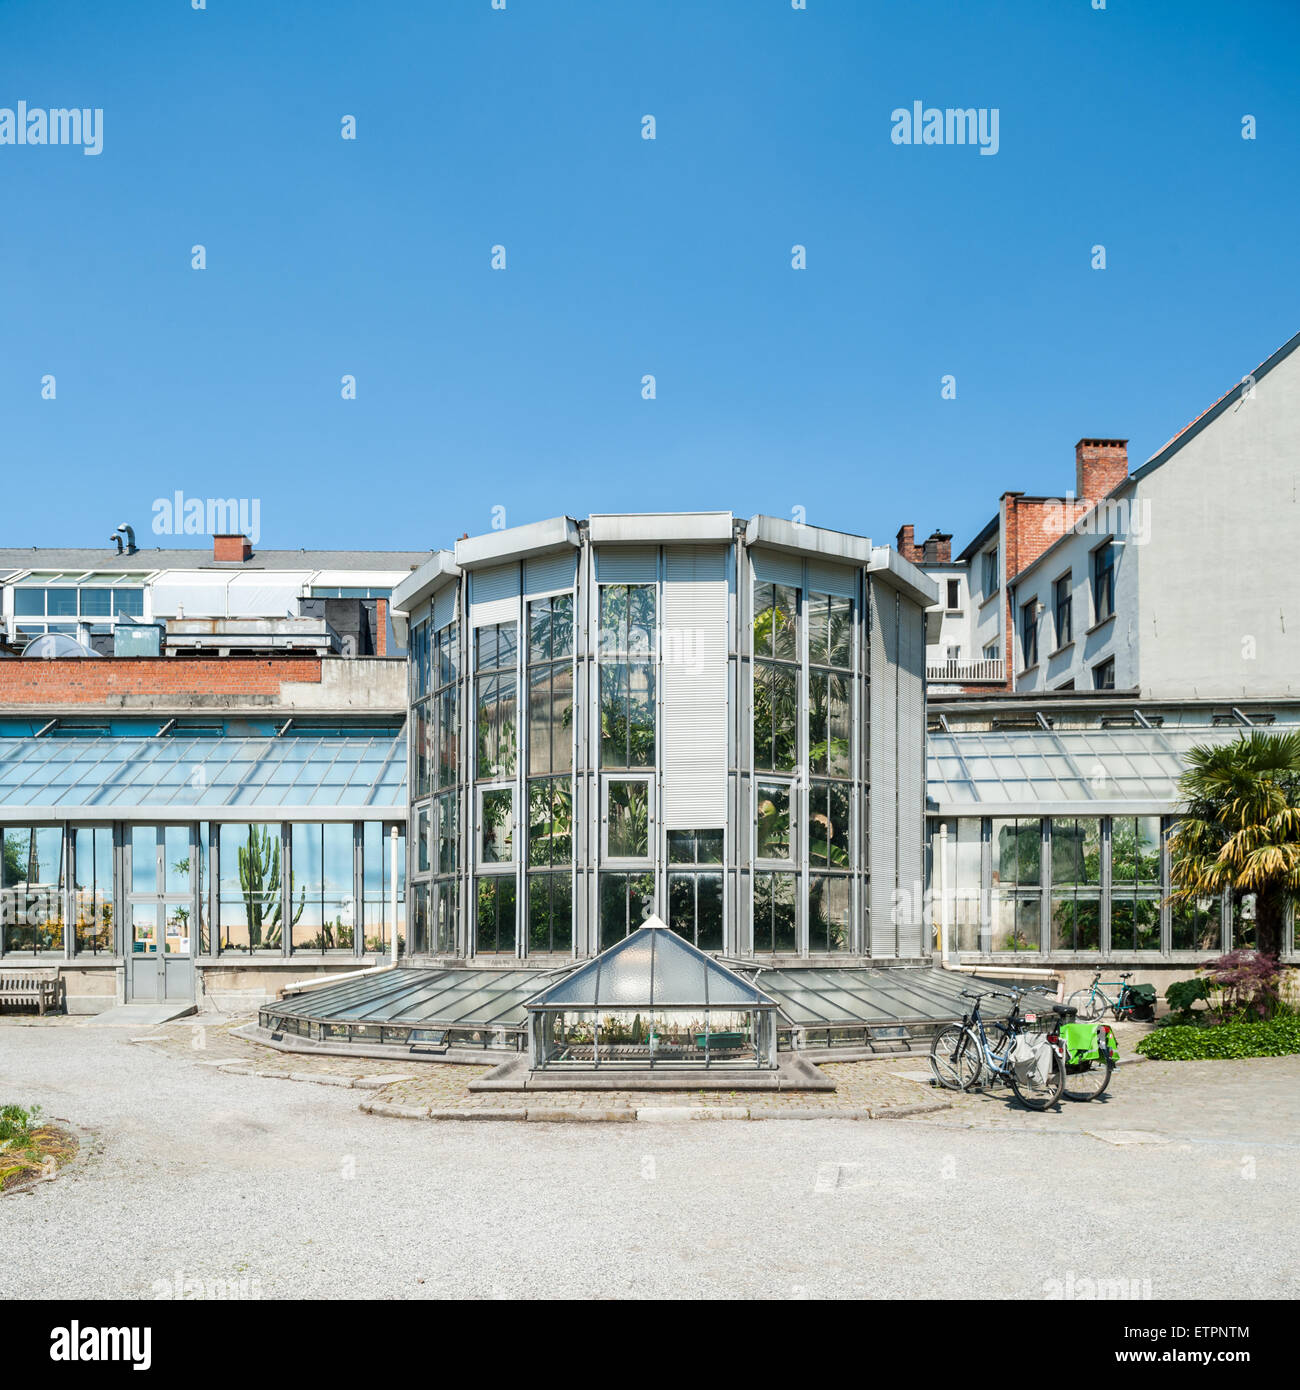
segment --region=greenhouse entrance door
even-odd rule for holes
[[[192,825],[134,825],[129,828],[127,839],[129,893],[126,925],[126,1001],[138,1003],[186,1002],[194,999],[194,942],[196,858]]]

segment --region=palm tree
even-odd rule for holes
[[[1178,782],[1184,802],[1181,819],[1171,836],[1173,900],[1183,902],[1220,894],[1225,887],[1237,893],[1253,893],[1256,900],[1256,947],[1260,953],[1276,956],[1281,952],[1287,903],[1300,897],[1300,731],[1279,735],[1256,731],[1227,744],[1193,747],[1186,756],[1187,769]]]

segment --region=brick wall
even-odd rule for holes
[[[321,659],[313,656],[287,656],[271,658],[239,657],[216,659],[160,658],[124,658],[16,659],[0,661],[0,706],[31,706],[102,705],[135,695],[218,696],[280,696],[281,681],[321,682]]]

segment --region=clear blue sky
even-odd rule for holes
[[[263,547],[423,548],[489,529],[497,505],[512,525],[567,511],[723,508],[763,511],[890,539],[902,521],[969,539],[1008,487],[1056,495],[1073,483],[1073,442],[1082,435],[1126,435],[1139,462],[1300,327],[1300,3],[1173,0],[935,0],[923,5],[834,0],[618,0],[444,0],[290,3],[170,0],[7,0],[0,12],[0,105],[103,107],[104,152],[1,145],[0,544],[100,544],[125,519],[148,546],[152,499],[173,494],[260,497]],[[891,111],[913,103],[999,108],[1000,152],[891,144]],[[807,245],[807,271],[789,268],[793,244]],[[490,269],[492,244],[507,247],[508,270]],[[356,375],[357,400],[340,399],[342,374]],[[194,243],[207,247],[208,269],[189,268]],[[1094,242],[1107,247],[1107,270],[1090,269]],[[357,117],[356,142],[339,138],[344,114]],[[643,374],[656,375],[658,399],[641,399]],[[1258,119],[1258,139],[1241,139],[1242,115]],[[57,400],[40,399],[44,374],[56,375]],[[943,375],[956,376],[957,400],[940,399]],[[657,140],[640,138],[644,114],[656,116]]]

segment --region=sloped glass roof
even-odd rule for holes
[[[665,926],[660,919],[653,917],[644,926],[528,1001],[528,1009],[602,1010],[674,1008],[775,1008],[775,1002],[750,982],[717,962]]]
[[[927,741],[927,782],[932,811],[950,815],[973,814],[1155,814],[1172,808],[1178,800],[1176,783],[1184,768],[1184,756],[1195,744],[1228,742],[1242,734],[1242,727],[1187,726],[1053,730],[1055,729],[931,732]]]
[[[387,730],[338,736],[210,737],[187,733],[159,737],[111,736],[20,737],[0,739],[0,818],[91,816],[129,818],[137,814],[187,814],[208,819],[243,819],[271,810],[323,815],[344,810],[406,813],[406,757],[404,736]]]

